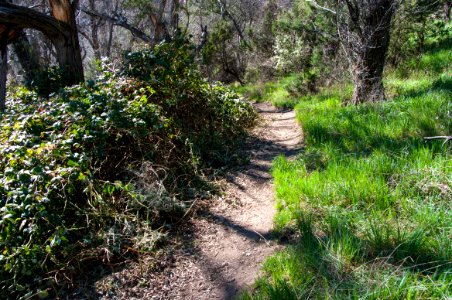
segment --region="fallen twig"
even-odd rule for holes
[[[432,137],[424,137],[425,140],[441,139],[442,139],[446,140],[443,143],[443,147],[448,141],[452,140],[452,136],[434,136]]]

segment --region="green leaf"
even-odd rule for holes
[[[40,290],[38,293],[38,297],[41,299],[43,299],[47,297],[48,297],[49,294],[48,291],[44,290]]]
[[[78,164],[77,162],[72,160],[68,160],[67,165],[71,167],[75,167],[79,166],[79,162]]]

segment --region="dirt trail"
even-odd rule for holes
[[[299,149],[302,135],[299,127],[296,123],[294,110],[282,112],[267,103],[255,105],[262,119],[262,124],[253,132],[253,136],[248,143],[247,149],[251,154],[251,162],[244,169],[230,174],[225,198],[221,198],[207,211],[200,213],[200,218],[194,219],[194,246],[196,250],[195,256],[182,258],[176,265],[176,269],[172,272],[175,276],[171,278],[169,298],[176,299],[230,299],[253,282],[257,278],[262,261],[275,251],[278,247],[272,239],[270,232],[272,228],[275,211],[274,192],[270,170],[273,159],[282,153],[289,157],[295,155]]]
[[[246,151],[251,154],[251,161],[240,170],[230,173],[227,179],[227,187],[223,197],[219,197],[206,210],[197,212],[197,216],[190,220],[181,242],[182,246],[174,255],[170,266],[165,267],[163,273],[146,276],[146,281],[125,289],[127,278],[123,272],[109,275],[109,291],[99,298],[110,299],[193,299],[199,300],[208,299],[231,299],[239,292],[251,285],[257,277],[263,260],[276,251],[279,246],[272,239],[271,232],[275,212],[274,191],[270,170],[273,159],[281,154],[291,157],[297,153],[300,147],[302,134],[295,120],[295,113],[291,111],[281,111],[266,103],[262,103],[255,106],[262,120],[246,144]],[[112,285],[116,286],[115,291],[111,289]]]

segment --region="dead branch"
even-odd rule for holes
[[[424,137],[425,140],[443,139],[444,139],[443,146],[448,142],[452,140],[452,136],[435,136],[431,137]]]
[[[333,10],[326,7],[324,7],[318,4],[316,1],[312,0],[307,0],[305,1],[311,4],[315,7],[317,8],[333,14],[334,15],[338,14],[337,13],[337,12]]]
[[[115,25],[118,26],[122,27],[130,31],[134,37],[138,38],[142,40],[147,43],[151,42],[154,40],[152,38],[145,33],[139,29],[133,26],[128,23],[126,18],[120,15],[116,15],[110,16],[109,15],[82,8],[81,11],[90,16],[100,18],[110,22]]]

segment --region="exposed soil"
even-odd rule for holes
[[[273,238],[271,233],[275,211],[274,192],[270,170],[273,159],[282,154],[288,157],[294,156],[301,146],[302,134],[295,120],[295,113],[291,111],[281,111],[266,103],[255,104],[261,118],[260,124],[254,131],[251,138],[246,142],[246,150],[250,155],[250,163],[237,170],[228,173],[224,195],[198,211],[188,222],[179,239],[179,245],[164,266],[160,266],[161,272],[149,272],[150,264],[157,261],[142,262],[102,277],[93,286],[98,299],[230,299],[251,285],[258,276],[262,261],[280,247]]]

